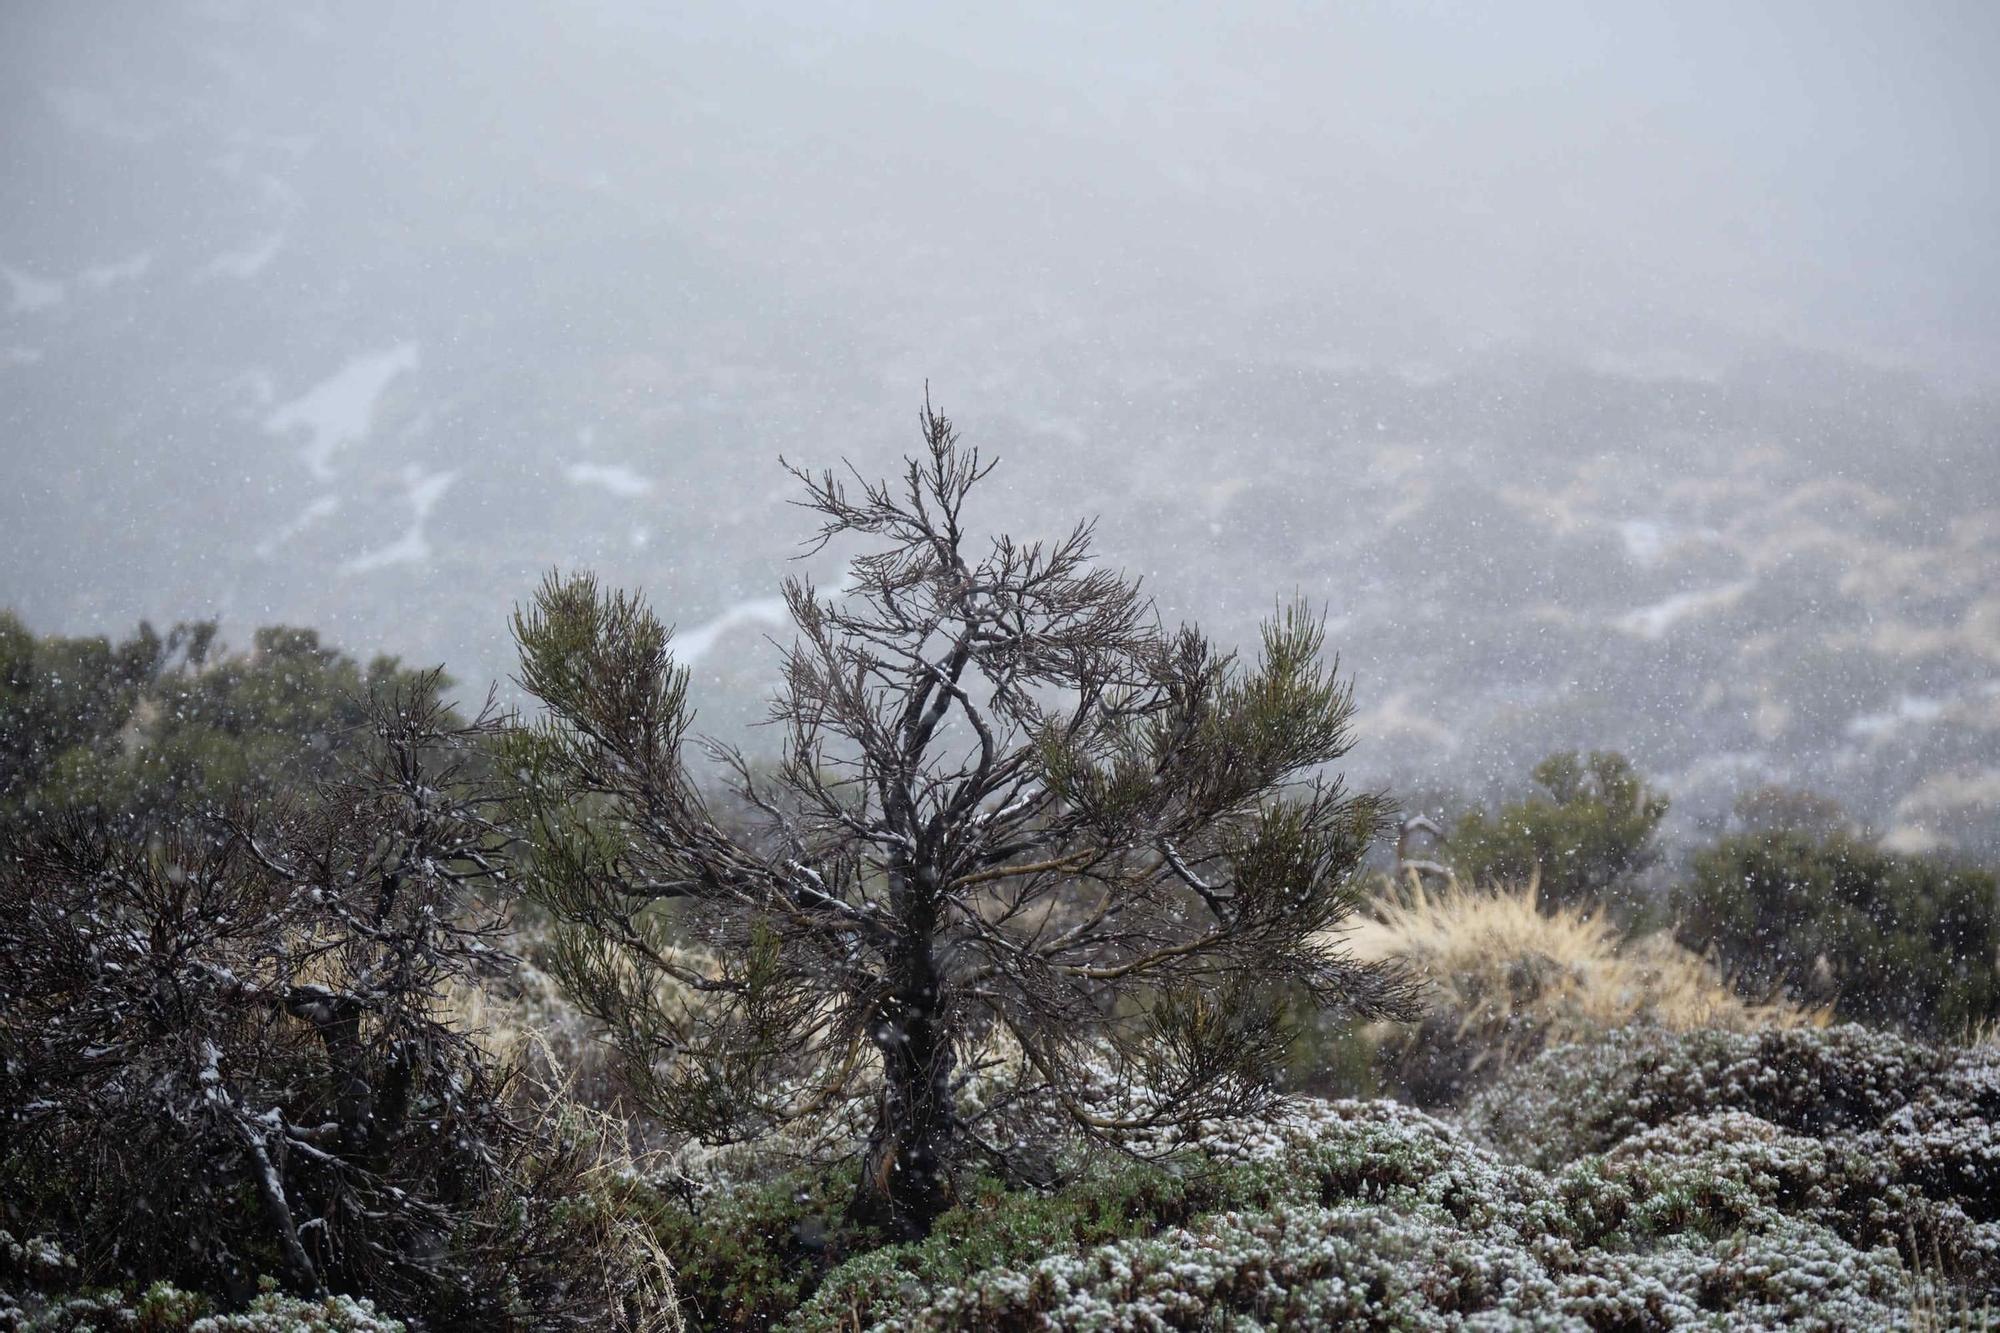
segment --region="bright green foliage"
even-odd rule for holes
[[[1482,882],[1523,882],[1539,874],[1541,901],[1552,907],[1620,900],[1636,876],[1659,860],[1655,834],[1668,809],[1668,798],[1649,787],[1621,753],[1593,752],[1585,759],[1569,751],[1546,757],[1532,772],[1540,792],[1491,814],[1480,808],[1465,816],[1451,831],[1449,860],[1462,878]]]
[[[1714,949],[1741,990],[1754,995],[1781,988],[1804,1000],[1833,1000],[1839,1017],[1955,1038],[2000,1014],[2000,979],[1995,966],[2000,927],[1995,874],[1935,858],[1892,854],[1845,833],[1825,836],[1784,830],[1734,836],[1696,855],[1690,880],[1677,887],[1673,899],[1682,940],[1696,949]]]
[[[391,657],[378,657],[365,668],[306,629],[269,627],[256,631],[248,653],[218,652],[213,622],[178,625],[164,637],[147,624],[120,644],[101,637],[34,636],[11,614],[0,613],[0,826],[21,824],[57,810],[87,807],[138,827],[153,828],[245,798],[260,801],[298,793],[336,775],[339,751],[359,739],[370,692],[408,691],[420,678]]]

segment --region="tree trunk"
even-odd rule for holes
[[[315,1294],[323,1289],[319,1276],[302,1243],[280,1174],[268,1152],[260,1126],[231,1095],[227,1100],[232,1119],[249,1152],[252,1180],[264,1203],[267,1217],[279,1243],[286,1271],[294,1290],[307,1295]]]
[[[935,911],[928,901],[915,901],[901,918],[902,929],[892,968],[895,989],[877,1011],[869,1034],[882,1058],[884,1081],[850,1221],[884,1230],[895,1240],[921,1239],[953,1201],[952,1152],[957,1126],[950,1083],[953,1055],[939,1012],[940,989],[932,946]],[[921,873],[915,890],[921,896],[930,884]]]

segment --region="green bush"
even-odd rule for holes
[[[45,823],[63,811],[89,810],[135,832],[148,832],[249,799],[262,804],[297,797],[337,775],[370,742],[365,701],[372,694],[446,689],[447,678],[410,670],[382,655],[365,665],[330,647],[311,629],[267,627],[256,630],[248,652],[228,652],[217,642],[214,622],[180,624],[163,636],[146,623],[122,643],[102,637],[35,636],[13,614],[0,610],[0,830]]]
[[[1674,1034],[1643,1028],[1624,1029],[1592,1042],[1555,1048],[1507,1073],[1469,1105],[1462,1118],[1473,1136],[1510,1157],[1562,1177],[1561,1194],[1588,1197],[1595,1221],[1578,1239],[1642,1223],[1682,1230],[1702,1217],[1725,1223],[1743,1198],[1757,1198],[1862,1250],[1894,1247],[1908,1264],[1942,1264],[1954,1282],[1983,1293],[2000,1292],[2000,1197],[1990,1188],[1993,1165],[2000,1155],[2000,1047],[1941,1047],[1853,1023],[1830,1029]],[[1608,1195],[1600,1184],[1605,1175],[1621,1176],[1629,1187]]]
[[[45,1236],[23,1241],[0,1229],[0,1328],[12,1333],[218,1333],[404,1333],[404,1323],[381,1315],[370,1301],[336,1294],[303,1300],[278,1291],[274,1282],[266,1279],[256,1297],[237,1314],[216,1314],[210,1299],[161,1280],[141,1288],[109,1286],[75,1291],[76,1259]]]
[[[844,1215],[855,1167],[800,1170],[693,1201],[656,1193],[650,1218],[656,1239],[675,1265],[677,1290],[692,1327],[735,1330],[840,1328],[869,1311],[893,1309],[912,1284],[924,1288],[951,1285],[980,1270],[1142,1237],[1221,1209],[1269,1206],[1291,1192],[1317,1193],[1318,1186],[1269,1167],[1192,1156],[1175,1167],[1112,1157],[1053,1193],[1016,1190],[989,1176],[964,1181],[962,1202],[941,1216],[924,1241],[884,1245],[880,1232],[855,1228]]]
[[[1733,813],[1743,832],[1754,833],[1793,832],[1824,836],[1855,832],[1855,824],[1839,801],[1814,791],[1777,784],[1766,784],[1743,794],[1734,802]]]
[[[934,1291],[960,1285],[976,1273],[1143,1237],[1223,1209],[1272,1206],[1283,1193],[1269,1168],[1205,1162],[1178,1171],[1154,1164],[1124,1162],[1047,1195],[1009,1191],[990,1179],[968,1190],[966,1200],[942,1216],[926,1240],[878,1248],[835,1269],[790,1326],[804,1333],[827,1333],[871,1325],[908,1300],[911,1291]]]
[[[1798,999],[1817,1003],[1831,1000],[1841,1018],[1941,1037],[1959,1037],[2000,1015],[2000,978],[1995,966],[2000,924],[1994,874],[1934,858],[1888,853],[1845,833],[1816,835],[1787,828],[1733,836],[1697,855],[1689,879],[1673,893],[1679,936],[1690,948],[1713,951],[1745,994],[1761,995],[1782,988]]]
[[[880,1236],[848,1228],[843,1212],[855,1189],[855,1165],[802,1169],[692,1200],[660,1188],[652,1191],[646,1207],[654,1238],[674,1266],[676,1290],[691,1327],[712,1330],[760,1330],[772,1327],[809,1297],[830,1265],[842,1254],[863,1251],[880,1242]]]
[[[1449,836],[1450,861],[1461,878],[1477,882],[1520,883],[1539,876],[1541,902],[1553,907],[1582,905],[1622,897],[1634,878],[1659,860],[1655,834],[1668,809],[1668,799],[1648,786],[1621,753],[1593,751],[1586,759],[1569,751],[1548,756],[1532,771],[1539,793],[1490,813],[1478,808],[1459,820]]]
[[[1625,1138],[1684,1117],[1740,1110],[1797,1133],[1821,1136],[1878,1126],[1904,1108],[1935,1094],[1973,1096],[1993,1063],[1991,1051],[1962,1053],[1851,1024],[1829,1029],[1799,1028],[1743,1033],[1707,1031],[1678,1034],[1647,1027],[1620,1028],[1597,1040],[1554,1047],[1505,1073],[1468,1105],[1461,1118],[1477,1137],[1545,1170],[1611,1148]]]
[[[1270,1328],[1430,1330],[1535,1326],[1585,1330],[1896,1326],[1906,1301],[1907,1269],[1883,1238],[1887,1217],[1844,1211],[1875,1172],[1840,1143],[1822,1143],[1741,1113],[1686,1120],[1547,1173],[1498,1158],[1442,1121],[1393,1103],[1306,1101],[1269,1127],[1251,1161],[1210,1161],[1183,1182],[1171,1169],[1134,1166],[1047,1199],[1007,1194],[948,1213],[931,1239],[870,1254],[830,1274],[813,1299],[780,1327],[802,1333],[859,1333],[863,1330],[1203,1329],[1241,1331]],[[1975,1195],[1954,1184],[1932,1196],[1910,1189],[1898,1203],[1930,1206],[1925,1221],[1953,1222],[1961,1252],[1978,1254],[1987,1234],[1964,1214]]]

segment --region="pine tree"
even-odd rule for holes
[[[923,449],[894,484],[791,469],[821,525],[811,547],[860,539],[844,593],[829,596],[794,578],[783,589],[797,631],[770,714],[784,739],[776,768],[762,771],[730,746],[702,743],[757,824],[752,835],[727,830],[689,769],[688,672],[673,661],[669,632],[639,598],[553,574],[516,618],[522,684],[547,712],[516,735],[512,762],[532,814],[533,891],[558,924],[555,970],[621,1050],[635,1090],[669,1128],[711,1142],[734,1141],[859,1102],[873,1114],[852,1220],[900,1237],[920,1236],[952,1201],[957,1168],[975,1151],[1005,1156],[960,1113],[959,1090],[983,1053],[1002,1041],[1018,1049],[1023,1081],[1089,1134],[1118,1141],[1262,1106],[1302,1001],[1371,1017],[1409,1012],[1407,977],[1345,956],[1338,933],[1357,903],[1355,869],[1386,815],[1380,798],[1351,794],[1321,770],[1349,750],[1352,691],[1323,660],[1323,624],[1297,605],[1265,628],[1260,660],[1247,667],[1188,628],[1165,631],[1133,582],[1092,565],[1088,523],[1049,544],[975,540],[966,527],[966,501],[991,469],[926,402]],[[1132,1095],[1090,1099],[1085,1090],[1110,1085]]]

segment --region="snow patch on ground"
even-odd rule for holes
[[[1646,639],[1658,639],[1677,623],[1732,606],[1755,582],[1747,579],[1715,587],[1676,594],[1618,617],[1613,623],[1616,628]]]
[[[673,651],[676,661],[683,665],[692,664],[706,655],[723,635],[740,626],[758,624],[781,626],[789,623],[788,605],[782,597],[766,597],[742,601],[730,607],[716,617],[685,631],[677,631],[674,636]]]
[[[62,304],[65,299],[64,287],[60,282],[45,280],[8,265],[0,265],[0,276],[5,278],[12,292],[8,309],[9,314],[34,313]]]
[[[413,525],[407,532],[393,542],[363,554],[345,563],[340,572],[344,574],[361,574],[400,564],[421,564],[429,559],[432,549],[420,525]]]
[[[224,252],[211,259],[197,274],[197,278],[228,277],[242,279],[252,278],[266,267],[284,247],[286,237],[283,232],[275,232],[251,242],[243,248]]]
[[[576,462],[568,465],[563,474],[572,485],[601,488],[615,495],[626,498],[638,498],[650,494],[655,486],[653,482],[625,465]]]
[[[1462,739],[1451,727],[1431,714],[1412,691],[1396,691],[1374,707],[1358,715],[1355,721],[1357,732],[1383,744],[1403,745],[1412,743],[1433,746],[1448,750],[1456,748]]]
[[[1656,565],[1670,543],[1672,535],[1666,525],[1654,520],[1642,519],[1627,519],[1612,524],[1629,558],[1642,565]]]
[[[426,520],[435,508],[437,503],[459,476],[456,470],[450,470],[425,476],[414,466],[405,471],[408,488],[406,497],[411,505],[418,521]]]
[[[1845,734],[1856,739],[1881,740],[1909,726],[1920,726],[1936,720],[1943,712],[1946,703],[1935,698],[1903,694],[1892,708],[1876,712],[1858,715],[1848,722]]]
[[[303,432],[308,439],[301,454],[314,476],[323,480],[333,477],[332,458],[339,450],[368,437],[379,399],[392,380],[418,365],[419,355],[416,343],[404,343],[394,347],[353,357],[338,371],[300,396],[274,410],[265,420],[265,428],[273,433],[288,435]]]
[[[1917,820],[1935,818],[1959,811],[2000,807],[2000,767],[1988,767],[1974,770],[1939,774],[1926,780],[1914,791],[1898,802],[1895,811],[1896,818]]]
[[[144,276],[151,267],[153,256],[152,251],[145,251],[120,260],[90,266],[83,269],[79,275],[79,281],[83,286],[96,290],[102,290],[120,282],[136,280]]]
[[[791,624],[789,608],[783,596],[770,596],[739,601],[712,619],[685,631],[675,630],[672,647],[675,660],[682,665],[691,664],[709,653],[721,637],[734,629],[748,625],[787,626]],[[816,589],[815,594],[822,601],[838,598],[850,589],[850,575],[844,570],[840,577],[828,586]]]
[[[341,503],[339,497],[331,494],[320,496],[309,502],[299,514],[256,547],[258,557],[268,559],[279,549],[305,531],[337,512]]]
[[[424,530],[425,524],[440,500],[459,477],[457,469],[427,474],[413,464],[404,470],[405,499],[412,509],[412,522],[408,530],[393,542],[352,559],[341,567],[342,574],[361,574],[400,564],[421,564],[429,559],[433,551]]]

